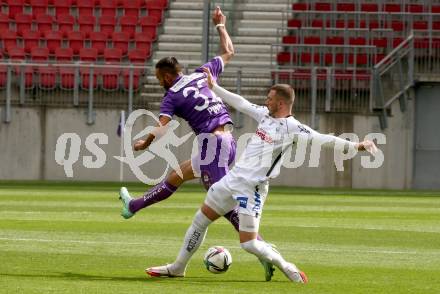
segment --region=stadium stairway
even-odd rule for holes
[[[271,55],[270,50],[271,44],[276,42],[278,27],[282,26],[282,12],[286,10],[288,3],[284,0],[274,0],[269,4],[264,0],[245,0],[241,1],[234,1],[233,8],[224,11],[228,18],[233,23],[233,27],[227,26],[235,48],[235,55],[230,64],[228,64],[221,80],[221,84],[230,90],[237,91],[237,70],[242,69],[241,94],[253,101],[260,103],[264,100],[266,93],[272,82],[270,73]],[[163,32],[159,35],[157,45],[152,58],[152,67],[148,76],[143,96],[150,101],[157,106],[162,98],[163,90],[158,84],[154,75],[154,64],[160,59],[167,56],[174,56],[190,70],[201,65],[203,13],[203,0],[176,0],[171,2],[163,26]],[[214,55],[218,51],[218,36],[214,33],[216,37],[210,46]]]

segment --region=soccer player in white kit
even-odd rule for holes
[[[361,151],[366,150],[371,153],[375,153],[377,149],[374,143],[369,140],[358,143],[350,142],[334,136],[321,134],[302,124],[293,117],[291,113],[294,100],[294,90],[288,85],[274,85],[269,91],[266,102],[266,106],[259,106],[251,103],[242,97],[226,90],[216,84],[209,71],[205,68],[208,83],[213,92],[234,108],[250,116],[259,123],[256,132],[248,143],[242,155],[230,172],[219,181],[211,186],[200,210],[198,210],[191,225],[186,233],[183,245],[174,263],[162,266],[147,268],[146,273],[152,276],[184,277],[187,265],[191,257],[203,242],[209,225],[214,221],[235,207],[239,204],[239,235],[241,247],[245,250],[268,262],[273,264],[281,270],[289,280],[301,283],[307,283],[307,276],[292,263],[286,261],[279,252],[267,243],[257,239],[262,211],[268,193],[269,179],[279,176],[283,153],[296,142],[299,136],[307,136],[308,140],[324,143],[323,146],[354,148]]]

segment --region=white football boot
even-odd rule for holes
[[[185,276],[185,272],[181,273],[175,273],[170,270],[171,264],[166,264],[168,265],[153,267],[148,268],[145,270],[146,274],[147,274],[153,277],[183,277]]]
[[[287,263],[286,267],[283,269],[282,270],[286,277],[290,280],[294,282],[306,284],[308,281],[308,279],[305,273],[300,271],[295,265],[291,263]]]

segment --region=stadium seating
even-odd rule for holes
[[[403,2],[403,1],[366,2],[348,1],[341,2],[337,1],[303,1],[292,4],[292,12],[286,12],[288,29],[279,30],[278,34],[282,44],[289,45],[295,44],[302,45],[324,45],[329,46],[326,50],[336,50],[331,53],[326,53],[320,47],[310,48],[311,51],[301,52],[301,50],[293,51],[288,47],[276,46],[277,55],[275,59],[280,68],[285,68],[308,65],[331,66],[347,70],[351,67],[369,67],[383,59],[385,55],[404,41],[408,35],[411,29],[419,31],[426,31],[440,29],[440,15],[430,14],[426,12],[440,13],[440,6],[431,3],[420,1]],[[340,52],[342,47],[347,45],[359,48],[363,50],[373,46],[375,51],[351,53],[347,51]],[[427,41],[415,39],[416,48],[427,46]]]
[[[50,64],[53,60],[66,65],[61,67],[53,66],[18,67],[13,70],[17,74],[25,73],[26,79],[26,88],[32,87],[32,82],[41,89],[50,90],[57,87],[67,90],[72,90],[75,86],[75,66],[69,64],[78,60],[84,63],[130,63],[144,65],[152,55],[152,44],[157,38],[157,27],[161,23],[164,11],[167,7],[169,0],[135,0],[131,1],[113,0],[2,0],[2,10],[0,14],[0,58],[8,58],[15,61],[24,60],[31,62],[46,62]],[[99,80],[103,80],[101,86],[103,90],[112,91],[120,88],[128,90],[130,70],[115,69],[94,70],[92,87],[97,89]],[[90,81],[90,70],[80,67],[78,84],[84,89],[88,89]],[[139,69],[133,69],[133,87],[138,90],[140,86],[140,79],[144,72]],[[6,78],[6,69],[0,72],[0,85],[2,77]]]

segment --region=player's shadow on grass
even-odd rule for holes
[[[204,284],[208,282],[213,283],[217,282],[220,283],[268,283],[262,280],[236,279],[233,280],[229,279],[215,279],[207,277],[199,277],[195,276],[184,278],[152,278],[145,276],[146,277],[106,276],[92,275],[80,273],[74,273],[70,272],[62,273],[52,272],[54,273],[40,274],[26,274],[0,273],[0,276],[22,277],[35,278],[43,278],[66,279],[71,280],[94,281],[115,281],[146,282],[156,282],[161,281],[162,283],[171,282],[183,282],[186,284]],[[272,283],[277,282],[283,282],[281,281],[272,281]]]

